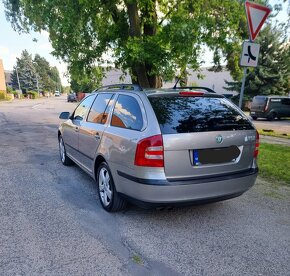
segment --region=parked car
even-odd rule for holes
[[[267,118],[268,120],[272,120],[276,118],[290,117],[290,97],[274,96],[255,96],[253,99],[250,110],[250,116],[255,120],[258,118]]]
[[[54,95],[58,97],[59,95],[60,97],[60,91],[55,91]]]
[[[60,114],[60,119],[68,119],[59,126],[58,137],[61,162],[65,165],[71,165],[75,163],[97,181],[98,193],[103,208],[109,212],[123,209],[129,201],[145,206],[157,206],[209,202],[223,200],[235,197],[242,194],[254,185],[258,170],[256,159],[258,154],[259,138],[257,131],[251,122],[244,113],[223,96],[205,91],[211,89],[174,89],[142,91],[138,86],[130,85],[130,87],[121,86],[119,88],[104,87],[87,96],[76,108],[72,114],[65,112]]]
[[[77,102],[77,97],[75,93],[70,93],[72,94],[68,94],[67,97],[67,102]]]

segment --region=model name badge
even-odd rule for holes
[[[256,136],[254,135],[248,135],[250,136],[245,136],[245,140],[244,138],[245,142],[251,141],[255,141],[256,140]]]

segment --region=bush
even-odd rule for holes
[[[1,91],[0,92],[0,100],[5,100],[6,98],[6,93]]]
[[[14,94],[14,92],[17,92],[10,87],[8,86],[7,85],[6,90],[7,94]]]
[[[38,92],[34,91],[31,91],[26,94],[30,97],[28,98],[34,99],[38,98],[39,94],[38,96]]]
[[[13,93],[9,93],[11,94],[6,94],[6,100],[13,100],[15,97]]]

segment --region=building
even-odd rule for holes
[[[201,68],[201,72],[195,72],[192,70],[188,70],[188,76],[187,85],[190,86],[194,86],[196,85],[210,88],[215,91],[219,94],[238,94],[235,92],[230,92],[224,89],[226,85],[225,81],[227,81],[232,82],[233,80],[231,76],[229,71],[225,70],[225,68],[223,68],[223,70],[219,72],[209,71],[210,68],[204,67],[206,68]],[[163,87],[165,88],[173,87],[175,83],[175,80],[167,82],[163,82]],[[199,76],[203,76],[200,79]]]
[[[0,92],[6,92],[6,87],[5,76],[4,71],[3,62],[0,58]]]
[[[188,70],[188,80],[187,85],[190,86],[196,85],[200,86],[204,86],[212,89],[219,94],[238,94],[235,92],[229,92],[222,87],[226,86],[225,80],[230,82],[233,81],[229,71],[224,70],[220,72],[214,72],[209,70],[209,68],[201,68],[201,72],[195,72],[191,70]],[[102,81],[102,85],[107,85],[119,83],[131,83],[131,79],[130,75],[124,75],[121,70],[117,69],[112,69],[106,72],[105,76]],[[175,80],[170,81],[163,81],[163,88],[171,88],[175,85]],[[198,79],[198,75],[202,75],[203,77],[202,79]]]
[[[8,87],[12,88],[12,81],[11,77],[13,72],[14,71],[4,70],[5,76],[6,87]]]

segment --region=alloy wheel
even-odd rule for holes
[[[102,202],[104,206],[108,206],[110,203],[112,199],[112,187],[110,181],[110,176],[108,171],[106,168],[102,167],[99,172],[99,176],[98,180],[99,182],[99,191]]]
[[[65,161],[65,149],[63,140],[60,136],[59,143],[59,145],[60,157],[63,164]]]

